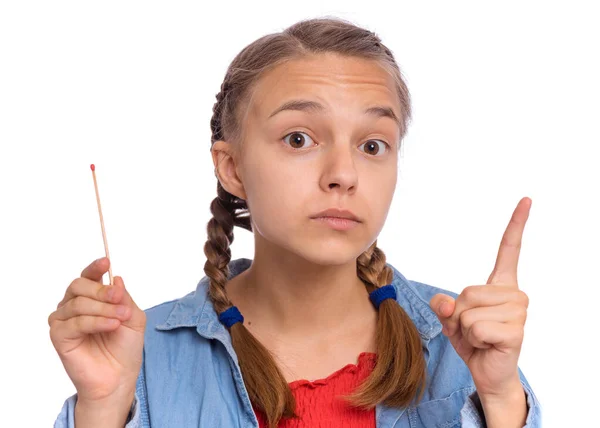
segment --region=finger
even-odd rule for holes
[[[511,302],[527,307],[529,303],[527,295],[523,291],[500,285],[473,285],[465,288],[460,295],[456,298],[454,311],[450,317],[446,320],[445,324],[448,330],[448,335],[455,335],[460,326],[460,317],[463,312],[473,308],[496,306]]]
[[[468,335],[464,337],[472,347],[485,348],[492,346],[499,348],[517,348],[521,346],[524,334],[524,329],[522,325],[485,320],[481,320],[474,323],[469,330]]]
[[[97,283],[102,284],[102,277],[108,270],[110,265],[110,261],[107,257],[103,257],[96,260],[82,270],[80,277],[84,278]],[[69,291],[71,291],[69,286],[62,300],[58,303],[57,308],[61,306],[67,301],[75,296]]]
[[[516,323],[525,324],[527,316],[527,310],[525,307],[514,302],[511,302],[500,305],[487,307],[479,307],[470,309],[463,312],[460,316],[460,324],[463,331],[470,328],[476,322],[484,320],[507,323]]]
[[[48,322],[50,325],[55,320],[65,321],[72,317],[84,315],[99,316],[107,318],[116,318],[122,321],[128,319],[131,314],[130,308],[126,306],[107,303],[86,297],[80,296],[76,296],[63,305],[56,311],[50,315]]]
[[[60,342],[66,340],[71,340],[78,339],[85,335],[93,334],[102,332],[113,331],[120,326],[120,322],[118,319],[95,316],[84,315],[70,318],[68,320],[55,322],[53,326],[53,342]]]
[[[113,279],[114,287],[121,293],[122,297],[117,303],[126,306],[130,309],[131,315],[128,319],[121,323],[125,326],[131,327],[139,331],[143,330],[145,328],[146,320],[146,313],[138,307],[125,287],[122,277],[116,275]]]
[[[499,248],[495,265],[493,270],[487,282],[489,284],[502,284],[518,286],[517,279],[518,262],[522,243],[522,238],[524,230],[529,214],[532,202],[530,198],[522,198],[519,202],[511,218],[502,238]]]
[[[93,262],[85,268],[82,271],[80,276],[97,282],[102,282],[102,277],[108,270],[110,266],[110,260],[106,257],[101,257]]]
[[[481,321],[491,321],[501,323],[511,323],[524,325],[527,317],[527,311],[525,307],[513,302],[500,305],[488,307],[479,307],[470,309],[462,312],[460,316],[460,330],[463,336],[467,338],[473,338],[471,332],[472,326]],[[480,348],[486,348],[490,346],[481,342],[471,342],[472,346]]]
[[[455,309],[455,302],[454,298],[448,295],[442,293],[438,293],[431,298],[430,302],[430,306],[434,312],[438,317],[443,324],[446,318],[450,317],[453,313]]]
[[[63,298],[57,305],[57,309],[64,305],[67,302],[77,296],[82,296],[107,302],[118,303],[122,297],[122,291],[119,287],[103,285],[95,281],[85,278],[76,278],[68,287]]]

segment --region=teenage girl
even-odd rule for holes
[[[389,263],[376,243],[390,207],[397,180],[398,153],[411,116],[410,95],[392,53],[374,33],[339,19],[314,19],[297,23],[281,33],[264,36],[243,49],[229,67],[213,110],[211,149],[218,185],[207,229],[205,276],[190,294],[143,311],[135,303],[118,275],[110,287],[101,284],[110,262],[105,257],[92,262],[68,287],[64,297],[49,317],[50,337],[78,393],[67,399],[54,427],[153,427],[157,428],[218,427],[538,427],[541,423],[538,401],[518,366],[528,303],[527,295],[518,288],[517,267],[523,231],[532,201],[524,197],[518,204],[501,241],[496,263],[486,284],[468,286],[460,295],[407,279]],[[231,258],[234,225],[254,232],[255,251],[253,260]]]

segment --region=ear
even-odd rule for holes
[[[246,200],[246,195],[243,184],[240,178],[237,170],[235,153],[232,144],[225,141],[219,140],[214,143],[211,149],[211,152],[215,169],[215,174],[224,189],[231,194],[241,199]]]

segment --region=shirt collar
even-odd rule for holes
[[[219,339],[224,342],[230,343],[230,335],[218,319],[218,316],[208,296],[208,287],[209,281],[208,277],[203,277],[198,284],[196,290],[175,301],[174,307],[165,320],[161,320],[154,326],[159,330],[170,330],[182,327],[195,327],[201,336],[211,339]],[[396,288],[397,301],[414,323],[422,338],[427,341],[439,334],[442,330],[442,326],[434,312],[430,308],[429,303],[422,298],[410,281],[392,266],[388,264],[393,270],[393,278],[392,285]],[[228,280],[247,269],[252,263],[251,259],[242,258],[230,261]]]

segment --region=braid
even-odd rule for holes
[[[218,199],[221,205],[227,212],[232,223],[232,227],[235,226],[240,227],[252,232],[251,219],[246,201],[233,195],[225,190],[222,186],[220,182],[217,183],[217,197],[213,202]],[[233,232],[231,232],[230,243],[233,242]],[[212,205],[211,207],[211,213],[212,211]]]
[[[229,269],[228,265],[231,259],[231,253],[230,246],[233,241],[233,216],[222,203],[218,197],[211,202],[210,209],[213,216],[209,221],[207,227],[208,239],[204,246],[204,251],[207,258],[204,268],[205,273],[210,279],[209,295],[215,306],[215,310],[219,313],[225,310],[232,305],[225,292],[225,285],[228,279],[229,273]]]
[[[234,240],[233,227],[238,226],[252,231],[248,210],[245,201],[230,194],[218,183],[217,190],[218,196],[211,202],[210,209],[213,216],[209,221],[207,227],[208,239],[205,244],[204,251],[207,258],[204,268],[206,275],[211,279],[210,296],[218,313],[222,312],[232,306],[226,295],[224,287],[229,275],[229,263],[231,259],[231,251],[230,247]],[[238,214],[236,210],[242,210],[242,215]]]
[[[216,141],[224,139],[222,124],[223,109],[225,102],[227,96],[231,87],[228,76],[226,76],[221,86],[220,92],[216,96],[216,100],[217,100],[213,106],[213,115],[211,119],[210,124],[212,133],[211,142],[211,146]]]
[[[411,319],[397,302],[387,298],[379,306],[376,337],[377,361],[375,368],[371,374],[354,393],[346,397],[348,402],[359,407],[370,408],[382,401],[389,406],[406,407],[416,396],[418,401],[422,395],[425,383],[426,367],[419,333]],[[393,271],[386,263],[386,258],[384,252],[378,248],[375,240],[370,248],[357,258],[357,274],[370,292],[384,285],[391,283],[393,279]]]
[[[357,275],[366,284],[368,288],[374,289],[390,283],[393,278],[393,273],[390,267],[386,265],[386,257],[382,250],[377,247],[377,243],[375,241],[369,249],[360,255],[357,259]]]

